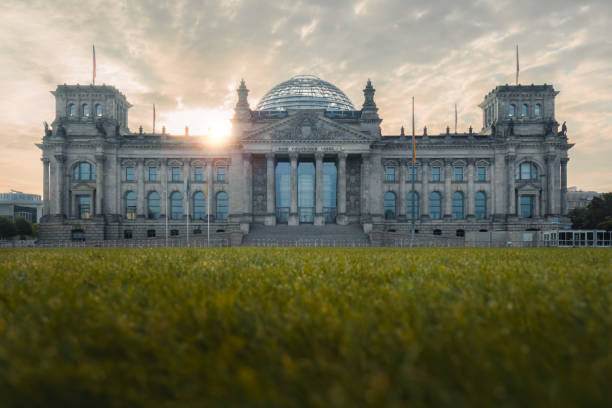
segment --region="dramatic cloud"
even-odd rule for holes
[[[377,90],[375,98],[383,118],[383,134],[398,134],[400,126],[409,124],[410,98],[415,95],[417,127],[427,126],[430,132],[441,132],[454,121],[454,104],[458,104],[459,128],[481,128],[481,114],[477,105],[495,85],[514,82],[514,44],[521,46],[521,83],[551,83],[561,92],[557,98],[557,119],[568,123],[570,141],[577,144],[570,152],[569,185],[602,191],[612,191],[612,174],[608,158],[612,156],[612,42],[608,33],[612,17],[612,4],[608,1],[521,1],[486,0],[468,1],[343,0],[333,1],[257,0],[189,1],[120,0],[112,1],[29,1],[7,0],[0,11],[0,87],[3,97],[0,101],[0,192],[12,188],[41,193],[42,175],[39,150],[34,144],[42,138],[43,121],[53,121],[55,103],[49,92],[62,83],[89,83],[91,79],[91,44],[96,43],[98,66],[97,82],[111,84],[123,91],[134,106],[130,112],[130,128],[151,128],[151,104],[156,103],[159,128],[164,124],[173,132],[183,132],[186,125],[192,133],[221,133],[227,129],[235,100],[235,89],[241,78],[246,80],[253,108],[268,89],[294,75],[312,73],[339,86],[359,108],[363,101],[362,89],[369,77]]]

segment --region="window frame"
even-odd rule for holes
[[[476,219],[486,219],[487,215],[487,199],[485,191],[477,191],[474,196],[474,215]]]
[[[437,220],[442,218],[442,194],[437,191],[432,191],[429,196],[429,215],[430,219],[435,219]],[[437,208],[437,212],[432,211]],[[438,203],[435,206],[434,203]]]
[[[83,103],[81,109],[81,113],[82,117],[89,117],[90,115],[89,106],[87,103]]]
[[[95,110],[95,116],[98,117],[102,117],[103,115],[103,109],[102,105],[98,103],[99,104],[95,104],[94,108]]]
[[[477,181],[487,181],[487,170],[486,166],[477,166]],[[481,177],[481,169],[483,172],[483,177]]]
[[[516,117],[516,105],[512,103],[509,106],[508,112],[508,116],[511,117]]]
[[[124,198],[124,215],[127,220],[135,220],[137,216],[138,198],[137,193],[133,191],[126,191]]]
[[[125,181],[135,181],[135,168],[132,166],[126,166],[125,169]]]
[[[385,181],[388,182],[395,182],[396,180],[396,170],[395,166],[385,166]]]
[[[215,208],[216,206],[215,218],[218,220],[229,220],[229,195],[224,191],[220,191],[216,194],[215,199],[216,203]],[[225,203],[225,205],[220,206],[220,196],[224,197],[223,200]],[[224,211],[219,211],[220,209],[224,209]]]
[[[431,176],[431,181],[434,182],[440,182],[441,180],[441,167],[439,166],[434,166],[432,167]],[[436,170],[437,170],[437,174],[433,171]]]
[[[384,193],[383,200],[383,208],[384,210],[383,215],[385,220],[393,220],[397,218],[397,195],[392,191],[388,191]],[[391,202],[391,200],[388,196],[393,198],[393,207],[387,204]],[[387,215],[390,211],[391,215]]]
[[[194,167],[194,181],[203,181],[204,179],[203,167],[197,166],[198,167]]]
[[[524,117],[528,117],[529,115],[529,105],[525,103],[524,102],[521,106],[521,116]]]
[[[221,183],[226,183],[227,181],[227,166],[217,166],[216,171],[216,182]]]
[[[464,180],[464,168],[461,166],[455,166],[454,169],[453,177],[453,181],[458,182],[463,182]]]
[[[178,191],[175,191],[170,194],[169,198],[170,210],[170,220],[181,220],[183,217],[183,200],[182,193]]]
[[[156,191],[151,191],[147,196],[147,218],[150,219],[159,219],[161,214],[161,199],[160,194]],[[151,210],[155,210],[155,207],[151,205],[152,201],[152,197],[155,193],[156,197],[157,198],[153,198],[153,202],[157,202],[156,207],[157,205],[157,212]]]
[[[173,166],[172,168],[171,166],[171,181],[174,182],[181,181],[181,168],[177,166]]]
[[[159,180],[158,175],[158,168],[155,166],[149,166],[148,169],[148,181],[157,181]],[[153,175],[154,177],[151,176]]]
[[[451,203],[451,218],[454,220],[460,220],[465,219],[465,194],[460,191],[455,191],[451,198],[452,202]],[[459,210],[458,197],[462,198],[461,199],[461,211],[459,215]]]

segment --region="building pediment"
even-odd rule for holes
[[[360,142],[375,140],[372,136],[363,133],[345,124],[338,123],[331,119],[325,117],[319,112],[299,112],[279,121],[250,131],[245,131],[243,137],[243,141],[333,141],[362,141]]]

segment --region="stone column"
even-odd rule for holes
[[[103,154],[95,155],[96,163],[96,193],[95,212],[96,216],[102,216],[104,212],[103,210],[104,196],[104,162],[105,158]]]
[[[55,191],[56,193],[54,198],[55,204],[55,211],[57,215],[65,214],[65,209],[62,202],[64,195],[64,186],[65,182],[64,177],[64,168],[65,158],[63,155],[59,154],[55,156],[56,177],[55,184]]]
[[[275,193],[275,154],[271,152],[266,154],[267,164],[266,187],[266,210],[265,225],[276,225]]]
[[[399,199],[398,201],[399,205],[397,217],[399,221],[406,221],[407,217],[407,186],[406,183],[408,179],[407,175],[410,170],[410,166],[412,165],[412,162],[408,163],[408,159],[400,159],[399,178]],[[411,186],[410,188],[408,191],[411,191]]]
[[[243,199],[244,201],[244,205],[243,207],[244,211],[243,216],[249,219],[248,223],[252,214],[252,160],[251,162],[252,155],[249,153],[243,153],[243,174],[245,186]]]
[[[168,194],[168,180],[167,159],[165,158],[161,160],[160,178],[161,182],[160,202],[161,200],[160,216],[169,217],[168,210],[168,203],[169,199]]]
[[[341,151],[338,155],[338,161],[337,204],[337,211],[336,223],[342,225],[346,225],[348,221],[346,215],[346,162],[347,154]]]
[[[49,215],[49,207],[50,203],[49,202],[49,162],[50,162],[48,158],[41,158],[43,165],[43,215]]]
[[[508,194],[507,209],[506,214],[510,216],[516,216],[516,205],[515,182],[515,160],[516,156],[512,154],[506,155],[507,168]]]
[[[561,158],[560,162],[561,166],[561,180],[560,203],[561,207],[560,214],[563,215],[567,215],[567,163],[570,158]]]
[[[318,151],[315,155],[315,210],[314,225],[324,225],[323,208],[323,153]]]
[[[288,223],[290,225],[299,225],[298,212],[298,202],[297,204],[298,196],[298,177],[297,173],[298,159],[298,153],[290,153],[290,182],[291,186],[290,205],[290,213]]]
[[[183,206],[183,210],[186,217],[191,215],[193,212],[191,199],[191,193],[192,187],[190,184],[190,190],[188,193],[186,186],[187,182],[191,183],[191,166],[190,159],[188,158],[184,160],[183,173],[184,171],[183,177],[185,189],[184,193]]]
[[[448,219],[452,218],[452,190],[451,181],[453,176],[452,173],[453,168],[450,161],[447,161],[445,165],[444,176],[445,186],[445,190],[443,199],[444,207],[444,218]]]
[[[546,215],[550,215],[554,214],[554,210],[553,206],[554,200],[554,173],[555,155],[551,154],[547,154],[545,158],[546,159],[547,169],[546,168],[547,173],[546,182],[547,180],[546,191]]]
[[[471,219],[474,218],[475,208],[475,204],[474,197],[475,199],[474,182],[474,162],[473,158],[468,160],[467,175],[468,182],[467,191],[467,198],[466,196],[467,204],[467,218]]]
[[[429,164],[428,160],[421,160],[422,165],[421,168],[421,183],[422,187],[421,192],[419,199],[421,206],[421,216],[425,219],[429,214],[429,189],[428,184],[430,175]]]
[[[144,194],[145,196],[144,181],[145,176],[144,169],[144,159],[140,158],[141,159],[137,159],[136,178],[137,176],[137,211],[136,216],[139,218],[145,218],[145,207],[144,203],[145,203]]]

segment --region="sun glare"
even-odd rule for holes
[[[184,109],[160,115],[160,127],[165,126],[168,133],[174,135],[184,135],[186,125],[189,129],[189,135],[195,137],[206,137],[210,136],[212,142],[221,143],[231,135],[231,124],[230,119],[233,114],[232,110],[196,108],[198,109]]]

